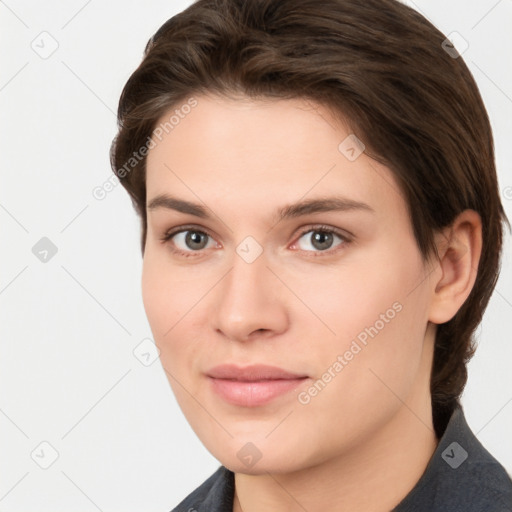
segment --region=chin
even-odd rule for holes
[[[289,445],[283,444],[282,440],[271,441],[266,439],[247,441],[247,437],[236,437],[227,443],[212,443],[211,447],[206,444],[204,445],[217,460],[232,472],[253,475],[290,473],[304,469],[313,463],[308,463],[310,458],[304,449],[303,445],[295,443]]]
[[[253,466],[249,467],[248,465],[242,463],[237,459],[232,459],[220,461],[226,468],[235,473],[250,475],[285,474],[294,472],[305,468],[300,465],[295,465],[288,463],[285,464],[281,461],[271,460],[263,461],[263,458]]]

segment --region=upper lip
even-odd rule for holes
[[[251,382],[265,380],[288,380],[304,378],[308,375],[290,372],[278,367],[261,364],[241,367],[231,364],[223,364],[210,369],[206,374],[210,377],[220,379],[233,380]]]

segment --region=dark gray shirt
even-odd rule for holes
[[[461,404],[459,402],[451,417],[435,451],[421,477],[414,487],[391,512],[512,512],[512,480],[503,467],[483,446],[474,435],[466,421]],[[170,512],[232,512],[234,495],[234,474],[222,465],[215,472],[176,507]]]

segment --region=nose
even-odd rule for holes
[[[289,317],[286,305],[287,298],[283,285],[269,267],[264,251],[255,261],[247,262],[237,254],[234,255],[232,268],[223,279],[216,288],[212,303],[212,316],[213,328],[230,340],[239,341],[247,341],[261,337],[269,337],[284,332],[288,327]]]

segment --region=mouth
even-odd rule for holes
[[[254,365],[242,368],[235,365],[222,365],[213,368],[206,374],[211,384],[213,391],[225,401],[233,405],[245,407],[255,407],[267,404],[279,396],[289,393],[302,384],[310,376],[290,372],[281,368],[265,365]]]

